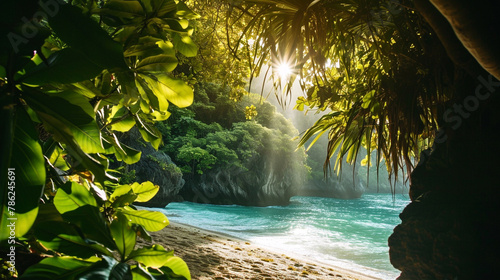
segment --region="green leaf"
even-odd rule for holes
[[[135,22],[142,21],[145,13],[141,4],[139,1],[134,1],[126,0],[128,1],[118,0],[111,0],[106,2],[102,9],[98,10],[99,14],[103,16],[106,23],[112,26],[118,26],[126,24],[131,24]]]
[[[156,96],[163,97],[167,99],[178,107],[183,108],[189,106],[193,103],[194,94],[193,93],[193,89],[183,81],[179,79],[172,78],[165,74],[159,74],[154,76],[140,75],[148,84]]]
[[[157,244],[147,247],[140,248],[134,251],[129,255],[129,259],[132,259],[143,264],[148,267],[159,268],[165,265],[168,258],[173,256],[173,251],[167,251],[160,245]]]
[[[154,211],[144,210],[135,210],[129,207],[122,208],[118,208],[117,210],[123,213],[128,218],[130,222],[141,225],[148,231],[158,231],[162,229],[167,226],[169,222],[167,218],[163,213]]]
[[[74,279],[79,274],[89,269],[99,258],[93,258],[86,260],[82,260],[71,257],[62,256],[64,257],[49,257],[44,259],[38,263],[28,268],[24,274],[19,279],[26,280],[30,279],[37,280],[61,280]]]
[[[86,55],[92,62],[106,69],[119,68],[127,69],[124,58],[122,45],[114,40],[100,27],[98,23],[91,18],[83,14],[81,9],[67,4],[58,5],[60,11],[53,16],[48,18],[49,24],[56,34],[61,39],[70,46]]]
[[[42,148],[38,142],[38,135],[29,116],[22,107],[6,107],[2,104],[0,113],[2,121],[1,123],[2,147],[1,167],[0,178],[1,188],[0,207],[1,205],[0,225],[3,230],[0,230],[0,242],[10,237],[10,231],[8,227],[12,222],[15,222],[15,236],[18,237],[22,236],[28,232],[35,220],[38,212],[38,203],[44,187],[46,178],[45,167],[45,163],[42,152]]]
[[[170,28],[166,29],[174,32],[178,32],[180,34],[184,33],[185,35],[187,29],[189,25],[189,21],[185,19],[179,19],[167,18],[162,20]]]
[[[4,66],[0,65],[0,77],[2,78],[6,77],[6,70]]]
[[[104,90],[102,93],[100,88],[97,88],[93,81],[89,80],[79,81],[81,82],[70,84],[65,84],[63,87],[69,91],[76,93],[89,99],[95,98],[96,96],[100,97],[104,97],[109,94],[109,90],[105,89],[110,87],[110,81],[104,82],[102,77],[107,77],[110,75],[106,70],[106,73],[102,75],[97,75],[96,79],[99,83],[100,87]],[[103,94],[104,91],[106,94]]]
[[[136,233],[131,227],[127,218],[123,213],[117,212],[114,219],[111,223],[110,228],[112,236],[117,248],[121,255],[123,260],[127,258],[127,257],[134,248],[136,243]]]
[[[111,249],[117,249],[109,230],[109,225],[107,221],[103,216],[98,207],[90,205],[83,205],[74,210],[66,212],[62,215],[64,220],[72,223],[78,226],[84,234],[86,238],[96,241],[102,244]]]
[[[80,228],[87,238],[97,241],[110,248],[115,248],[114,242],[109,232],[107,223],[100,213],[96,200],[88,189],[81,185],[73,182],[68,182],[58,190],[54,199],[54,204],[57,209],[62,215],[65,220],[79,226]]]
[[[149,36],[144,36],[139,39],[138,44],[128,47],[124,54],[125,57],[137,56],[140,57],[147,57],[159,55],[175,56],[175,52],[174,47],[172,43],[168,41],[164,41],[160,39]]]
[[[139,151],[131,148],[122,143],[121,144],[115,135],[107,135],[103,138],[103,142],[106,149],[107,154],[111,153],[116,156],[117,160],[122,161],[128,164],[133,164],[139,161],[142,153]]]
[[[54,204],[58,211],[62,214],[67,212],[72,211],[82,206],[86,205],[97,206],[97,202],[89,190],[84,186],[74,182],[66,182],[63,186],[59,188],[54,198]]]
[[[112,202],[116,201],[118,198],[128,194],[133,194],[132,188],[131,185],[121,185],[116,188],[115,189],[111,195],[109,200]]]
[[[76,279],[81,280],[132,280],[132,274],[129,265],[125,263],[121,263],[110,257],[104,256],[100,261],[95,263],[85,272],[80,274]]]
[[[175,33],[173,35],[173,41],[172,41],[175,47],[175,49],[179,51],[179,52],[187,57],[193,57],[197,55],[198,47],[190,37],[185,35],[182,35]]]
[[[135,124],[135,121],[133,117],[129,112],[127,108],[120,105],[117,105],[112,107],[108,122],[113,124],[109,127],[113,130],[121,132],[126,132],[130,130]]]
[[[135,125],[135,121],[132,115],[129,115],[125,117],[118,122],[113,123],[111,126],[111,130],[117,131],[120,132],[127,132]]]
[[[63,90],[65,91],[58,92],[54,92],[46,93],[50,96],[66,99],[65,100],[72,104],[81,108],[87,115],[93,119],[95,119],[95,114],[93,106],[90,103],[91,98],[89,98],[75,91],[69,90]],[[78,84],[82,84],[84,83],[80,83]]]
[[[135,265],[131,267],[132,270],[133,280],[154,280],[154,277],[144,268],[140,265]]]
[[[86,56],[71,48],[66,48],[53,54],[47,59],[47,63],[40,63],[35,67],[28,70],[25,76],[22,76],[22,82],[33,85],[40,85],[54,83],[60,84],[69,83],[74,83],[91,79],[97,76],[104,68],[92,62]]]
[[[161,55],[152,56],[144,58],[137,64],[136,69],[137,72],[142,72],[159,73],[170,72],[174,70],[177,66],[178,62],[177,58],[174,56],[161,54]]]
[[[176,2],[173,0],[150,0],[152,8],[155,13],[158,17],[162,17],[167,15],[167,14],[176,10],[177,6]]]
[[[171,256],[166,258],[164,266],[161,267],[157,270],[161,271],[161,274],[153,270],[148,271],[153,275],[154,279],[159,280],[169,280],[173,279],[182,280],[190,280],[191,277],[189,269],[187,265],[180,257]]]
[[[60,214],[52,203],[46,203],[44,204],[40,204],[39,209],[38,215],[35,222],[35,226],[40,223],[43,223],[49,221],[57,221],[62,222],[63,220],[61,214]]]
[[[101,135],[96,122],[81,106],[72,104],[67,100],[59,96],[52,95],[48,95],[44,93],[33,90],[25,89],[23,97],[31,108],[36,112],[40,119],[44,122],[45,128],[54,134],[56,140],[70,145],[71,139],[66,139],[62,135],[66,129],[71,131],[71,134],[84,152],[89,153],[100,153],[104,152],[101,141]],[[75,103],[79,102],[76,98],[77,94],[72,96]]]
[[[94,244],[90,241],[83,238],[76,229],[76,228],[66,222],[58,221],[46,221],[48,222],[37,223],[35,227],[35,234],[38,240],[46,247],[57,252],[81,258],[88,258],[96,254],[102,254],[110,256],[113,256],[111,252],[100,244]]]
[[[134,193],[137,195],[136,202],[146,202],[153,198],[157,193],[159,190],[159,186],[155,185],[151,182],[147,181],[140,184],[136,182],[136,183],[132,184],[131,187]]]
[[[152,144],[152,145],[156,150],[162,142],[161,134],[154,126],[147,122],[142,120],[139,116],[135,116],[137,127],[143,139]]]
[[[137,75],[136,79],[136,83],[143,99],[147,101],[148,103],[154,110],[167,113],[170,115],[168,111],[169,103],[164,95],[156,95],[151,89],[149,84],[144,79]]]
[[[120,143],[123,153],[119,152],[115,153],[115,155],[117,158],[117,160],[125,162],[125,163],[130,165],[136,163],[140,160],[142,153],[142,152],[129,147],[127,145]]]
[[[170,269],[174,275],[170,275],[173,276],[181,276],[188,280],[192,279],[191,278],[190,272],[188,267],[186,263],[181,258],[174,256],[170,256],[172,257],[168,257],[164,265],[164,267],[166,267]],[[166,271],[162,269],[162,271],[166,272]]]
[[[200,18],[200,15],[191,10],[183,1],[179,1],[177,4],[177,9],[176,16],[187,19],[195,19]]]

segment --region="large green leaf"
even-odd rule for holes
[[[110,226],[111,233],[119,252],[121,255],[123,260],[127,258],[127,257],[134,248],[136,243],[136,232],[132,229],[126,216],[119,212],[115,214],[115,217]]]
[[[198,47],[190,37],[186,35],[182,35],[175,33],[173,35],[173,43],[175,47],[179,52],[187,57],[193,57],[197,55]]]
[[[161,270],[168,275],[173,277],[180,276],[184,277],[185,279],[190,280],[191,278],[190,272],[188,267],[186,263],[181,258],[174,256],[170,256],[172,257],[168,257],[162,269]],[[172,274],[170,274],[169,272],[170,269]],[[166,269],[164,268],[168,268],[168,270]]]
[[[112,124],[110,125],[111,129],[117,131],[122,132],[126,132],[130,130],[135,124],[135,121],[133,117],[129,112],[129,111],[126,107],[119,105],[112,107],[108,121],[108,122]]]
[[[190,280],[191,278],[190,272],[188,267],[186,263],[180,258],[175,256],[170,256],[165,259],[164,265],[158,269],[162,273],[157,273],[159,272],[151,269],[149,271],[155,280]]]
[[[162,143],[162,139],[161,134],[153,125],[145,121],[138,116],[135,116],[137,127],[143,139],[150,143],[156,149],[158,149],[159,145]]]
[[[154,280],[154,278],[145,268],[140,265],[133,265],[135,266],[131,266],[133,278],[133,280]]]
[[[163,97],[167,99],[178,107],[183,108],[191,105],[193,101],[194,94],[193,93],[193,89],[183,81],[179,79],[172,78],[165,74],[159,74],[154,76],[144,75],[140,75],[148,84],[156,96]]]
[[[121,144],[115,135],[106,135],[103,139],[103,143],[106,150],[105,153],[108,154],[113,154],[116,156],[117,160],[122,161],[128,164],[133,164],[139,161],[142,153],[139,151],[131,148],[122,143]]]
[[[99,258],[93,258],[86,260],[82,260],[71,257],[62,256],[64,257],[49,257],[44,259],[39,263],[32,266],[28,268],[24,274],[19,279],[26,280],[30,279],[37,280],[62,280],[75,279],[76,276],[87,270],[91,267],[93,263],[99,260]]]
[[[79,233],[75,227],[66,222],[58,221],[48,221],[41,223],[37,223],[35,227],[35,234],[38,240],[46,247],[57,252],[81,258],[88,258],[96,254],[102,254],[110,256],[113,256],[111,252],[100,244],[96,244],[83,238]]]
[[[96,114],[93,107],[90,103],[91,98],[78,93],[83,91],[79,91],[79,92],[72,90],[63,90],[65,91],[56,92],[52,92],[46,93],[50,96],[59,97],[64,99],[70,103],[81,108],[83,111],[93,119],[95,119]],[[77,83],[81,85],[85,84],[86,83],[81,82],[83,83]]]
[[[65,129],[70,130],[73,137],[83,151],[87,153],[99,153],[104,152],[101,141],[101,135],[98,127],[93,117],[88,114],[81,106],[70,103],[68,100],[59,96],[45,94],[34,90],[26,89],[24,92],[23,97],[31,108],[35,111],[40,119],[44,122],[46,129],[53,133],[56,140],[70,145],[71,140],[67,139],[61,135]],[[73,95],[74,102],[81,102],[76,99],[78,95]]]
[[[149,0],[144,2],[150,2],[152,7],[152,9],[158,17],[163,17],[170,13],[174,11],[176,11],[177,5],[175,1],[173,0]]]
[[[77,279],[80,280],[132,280],[132,275],[129,264],[123,263],[119,263],[114,259],[110,257],[104,256],[102,260],[94,264],[86,271],[78,275]]]
[[[137,64],[136,69],[137,72],[143,72],[158,73],[171,72],[177,67],[178,61],[176,57],[172,55],[166,55],[162,54],[160,55],[152,56],[144,58]]]
[[[62,214],[67,212],[72,211],[82,206],[86,205],[97,206],[97,202],[89,190],[84,186],[74,182],[68,182],[61,186],[57,192],[54,198],[54,204],[57,210]]]
[[[111,202],[115,202],[124,199],[122,198],[126,198],[127,202],[133,203],[131,202],[135,201],[136,196],[137,197],[132,190],[132,189],[131,185],[120,185],[114,190],[109,199]]]
[[[151,246],[147,247],[140,248],[134,251],[129,255],[129,259],[132,259],[143,264],[148,267],[159,268],[165,265],[168,258],[173,256],[173,251],[168,251],[164,249],[161,245],[156,244]]]
[[[146,210],[135,210],[130,207],[123,207],[116,210],[121,212],[133,223],[141,225],[148,231],[158,231],[162,229],[167,226],[169,222],[167,218],[163,213],[159,212],[152,211]]]
[[[137,163],[140,159],[142,154],[142,152],[134,149],[124,144],[120,143],[120,145],[121,149],[116,152],[118,153],[115,153],[116,158],[120,161],[122,161],[129,165]]]
[[[97,203],[91,192],[84,186],[74,182],[68,182],[58,190],[54,199],[54,205],[61,214],[65,221],[71,222],[79,227],[86,237],[101,243],[110,248],[116,248],[108,228],[108,225],[98,208]]]
[[[200,18],[200,15],[191,10],[183,1],[179,1],[177,4],[177,7],[176,16],[187,19],[195,19]]]
[[[59,38],[61,38],[65,43],[84,54],[94,63],[106,69],[119,68],[127,68],[124,58],[122,45],[114,40],[101,28],[97,22],[88,16],[83,14],[81,9],[67,4],[63,4],[59,6],[59,12],[49,19],[49,24]]]
[[[12,236],[19,237],[24,235],[30,229],[36,218],[38,210],[38,203],[44,187],[46,174],[45,169],[44,160],[41,147],[38,141],[38,135],[29,116],[22,107],[5,107],[3,103],[0,111],[2,122],[1,130],[2,136],[2,148],[0,183],[2,184],[0,202],[1,220],[0,225],[3,230],[0,230],[0,241],[5,240],[11,236],[11,232],[9,229],[15,229]],[[9,228],[8,225],[14,225],[14,227]]]
[[[63,219],[74,224],[78,226],[83,233],[86,238],[92,240],[96,241],[102,244],[111,249],[116,249],[116,246],[114,242],[109,229],[109,225],[105,218],[100,211],[98,207],[90,205],[83,205],[74,210],[66,212],[62,215]]]
[[[145,36],[140,38],[138,43],[127,48],[124,53],[125,57],[137,56],[138,57],[147,57],[160,55],[175,56],[175,51],[172,43],[148,36]]]
[[[118,26],[122,25],[135,23],[143,20],[144,15],[145,17],[145,12],[140,2],[135,0],[111,0],[106,2],[102,9],[97,10],[102,17],[106,23],[112,26]]]
[[[28,70],[25,76],[22,77],[22,82],[34,85],[40,85],[52,83],[56,83],[60,84],[67,83],[74,83],[91,79],[97,76],[104,68],[89,60],[86,56],[72,48],[67,48],[60,51],[55,52],[47,59],[47,63],[40,63],[35,67]]]
[[[151,182],[147,181],[140,184],[136,182],[131,185],[133,192],[137,195],[136,202],[146,202],[153,198],[157,193],[159,190],[159,186],[155,185]]]
[[[157,95],[151,90],[150,86],[146,80],[145,80],[139,76],[137,77],[136,78],[136,83],[140,93],[144,100],[146,100],[151,107],[153,109],[160,112],[165,113],[170,114],[168,111],[169,103],[165,96],[163,95]]]

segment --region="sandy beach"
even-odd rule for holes
[[[159,243],[166,248],[175,250],[175,254],[186,261],[191,271],[192,279],[201,280],[246,279],[264,280],[279,279],[325,279],[368,280],[379,279],[340,268],[318,263],[301,257],[283,254],[257,246],[249,242],[221,234],[178,223],[172,223],[161,231],[151,233],[155,243]],[[148,245],[146,242],[141,245]]]

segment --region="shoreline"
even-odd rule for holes
[[[276,249],[262,246],[230,235],[172,221],[169,226],[160,231],[150,233],[154,242],[160,244],[168,249],[174,249],[175,255],[184,259],[190,268],[192,279],[205,280],[214,279],[218,280],[231,279],[261,279],[265,280],[278,279],[317,279],[374,280],[379,278],[361,273],[348,269],[332,265],[288,252],[281,252]],[[149,242],[141,240],[138,244],[149,245]]]

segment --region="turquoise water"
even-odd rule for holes
[[[229,206],[198,204],[187,202],[169,204],[165,209],[161,209],[171,221],[183,223],[214,231],[221,232],[285,252],[303,256],[323,262],[386,279],[394,279],[398,274],[389,261],[387,240],[396,225],[400,223],[398,215],[409,202],[408,196],[396,195],[394,200],[391,194],[365,194],[362,198],[353,200],[345,200],[329,198],[307,197],[293,197],[289,206],[249,207],[233,205]]]

